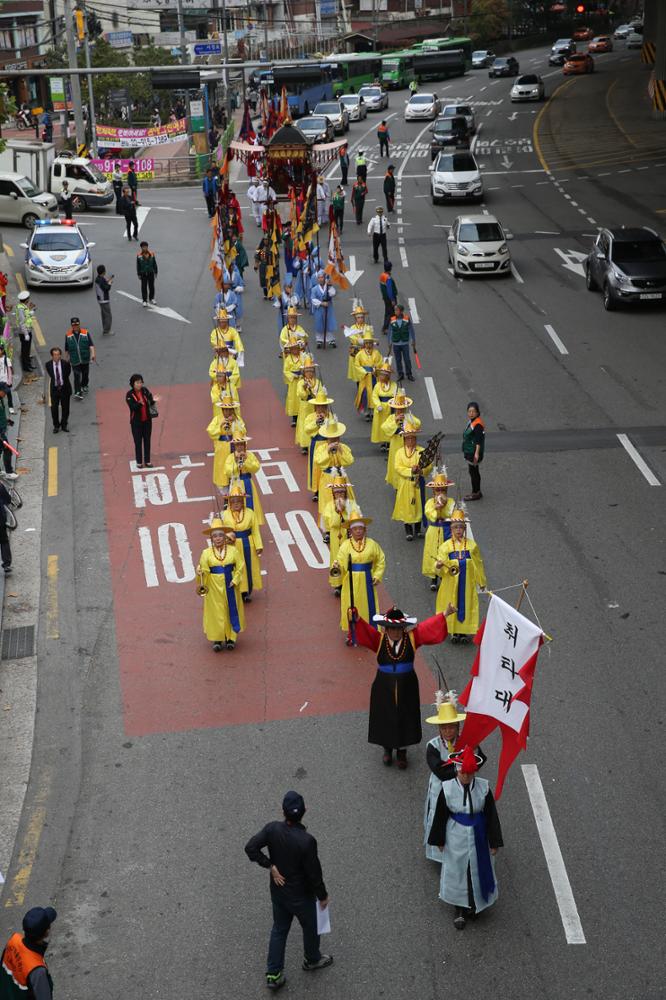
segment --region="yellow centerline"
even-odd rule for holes
[[[33,316],[33,327],[35,334],[37,342],[41,347],[45,347],[46,343],[41,327],[37,318]]]
[[[5,253],[6,253],[9,258],[14,257],[14,251],[12,247],[6,244],[3,244],[3,249]]]
[[[539,138],[539,128],[541,120],[551,103],[558,94],[576,81],[576,77],[562,83],[556,88],[540,110],[535,120],[533,127],[533,146],[541,166],[544,171],[550,173],[550,168],[543,154]]]
[[[20,291],[26,291],[26,285],[23,277],[20,273],[16,273],[15,278],[17,285]]]
[[[610,96],[612,92],[619,80],[620,79],[616,77],[607,89],[605,99],[606,108],[609,115],[614,124],[624,137],[634,148],[638,148],[637,145],[622,125],[610,106]]]
[[[40,841],[46,818],[46,808],[42,805],[34,809],[27,828],[18,857],[16,873],[12,880],[5,904],[6,908],[23,907],[29,882]]]
[[[53,554],[48,556],[47,565],[48,588],[47,605],[47,635],[49,639],[60,639],[58,619],[58,556]]]
[[[48,497],[53,497],[58,495],[58,448],[54,446],[48,448],[48,480],[47,493]]]

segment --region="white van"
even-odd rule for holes
[[[52,219],[58,217],[58,203],[54,195],[41,191],[24,174],[13,172],[0,172],[0,223],[12,223],[22,225],[29,229],[33,228],[36,220]]]

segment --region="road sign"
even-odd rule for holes
[[[194,46],[194,52],[196,56],[209,55],[221,55],[222,47],[220,42],[206,42],[204,43],[196,43]]]

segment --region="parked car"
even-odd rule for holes
[[[323,115],[329,118],[334,128],[335,134],[345,134],[349,128],[349,115],[343,104],[339,101],[327,101],[316,104],[313,114],[317,115]]]
[[[580,75],[594,72],[594,61],[591,55],[588,53],[579,52],[581,53],[574,53],[566,59],[563,68],[563,75]]]
[[[475,274],[499,274],[506,275],[510,273],[511,259],[505,233],[499,221],[493,215],[471,215],[457,217],[452,224],[447,241],[449,262],[456,277],[469,276]]]
[[[588,41],[594,37],[594,33],[590,27],[580,27],[575,29],[572,35],[573,39],[577,41]]]
[[[517,76],[519,73],[519,64],[515,57],[509,56],[507,57],[496,57],[489,70],[489,77],[494,77]]]
[[[615,29],[614,34],[614,39],[626,39],[631,32],[633,28],[628,24],[622,24]]]
[[[568,56],[577,51],[576,42],[570,38],[563,38],[558,40],[552,45],[548,61],[548,65],[563,65]]]
[[[608,35],[603,35],[601,36],[597,36],[589,42],[588,48],[588,52],[593,53],[604,53],[613,51],[613,43],[612,38]]]
[[[430,167],[431,175],[431,195],[432,203],[436,204],[447,199],[456,200],[463,200],[468,199],[480,202],[483,198],[483,184],[478,165],[473,154],[467,150],[463,152],[446,152],[440,153]]]
[[[295,125],[303,132],[306,137],[314,143],[332,142],[335,136],[333,124],[328,117],[321,115],[311,115],[295,121]]]
[[[465,117],[460,116],[449,118],[439,117],[430,129],[432,134],[431,145],[431,160],[434,160],[438,153],[444,150],[452,149],[469,148],[470,142],[470,135]]]
[[[642,48],[644,39],[642,34],[633,31],[626,37],[626,49],[632,49],[636,48],[638,49]]]
[[[476,125],[474,111],[472,107],[468,104],[445,104],[440,114],[440,118],[446,118],[458,116],[462,116],[466,122],[469,134],[473,136],[476,132]]]
[[[477,50],[472,53],[472,69],[480,69],[489,67],[493,62],[496,57],[492,51],[488,50]]]
[[[363,99],[369,111],[379,111],[388,108],[389,104],[389,99],[388,94],[380,85],[365,85],[360,88],[358,93]]]
[[[58,205],[56,197],[52,194],[41,191],[24,175],[14,172],[0,172],[0,222],[20,224],[31,230],[36,221],[57,218],[58,214]]]
[[[350,121],[359,121],[367,118],[367,106],[363,98],[357,94],[344,94],[339,97],[340,104],[341,102],[347,111]]]
[[[655,231],[646,227],[633,228],[601,229],[592,250],[585,262],[586,285],[589,291],[602,290],[605,310],[612,310],[623,304],[662,301],[666,298],[666,251],[663,241]]]
[[[441,107],[440,102],[436,94],[425,92],[420,92],[413,95],[406,103],[404,117],[406,121],[414,120],[433,119],[437,118]]]
[[[66,286],[83,286],[90,287],[93,283],[93,272],[90,250],[96,243],[88,243],[85,237],[74,220],[57,220],[36,220],[29,242],[20,244],[25,250],[24,275],[27,286],[39,286],[55,284]]]
[[[532,101],[530,100],[541,101],[545,99],[545,88],[543,80],[538,74],[523,74],[517,78],[511,89],[510,94],[511,102]]]

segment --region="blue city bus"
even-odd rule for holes
[[[331,67],[326,65],[308,67],[282,66],[273,68],[273,92],[279,100],[283,85],[286,89],[290,112],[294,118],[309,114],[319,102],[333,100],[333,73]]]

